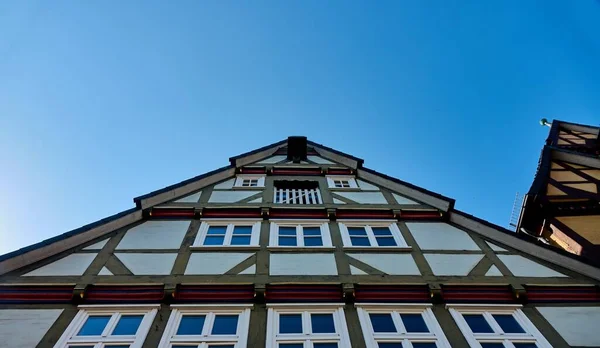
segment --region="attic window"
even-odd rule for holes
[[[235,183],[235,187],[238,188],[264,188],[265,182],[265,176],[263,175],[238,175],[236,178]]]
[[[336,189],[346,189],[359,188],[354,177],[350,176],[328,176],[327,179],[329,188]]]
[[[258,179],[244,179],[243,178],[241,187],[257,187],[258,185]]]

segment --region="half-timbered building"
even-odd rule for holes
[[[0,347],[111,348],[348,348],[441,348],[456,347],[497,348],[600,347],[600,269],[571,253],[519,235],[454,208],[454,200],[365,167],[363,160],[298,136],[231,158],[227,166],[136,198],[134,208],[0,257]]]

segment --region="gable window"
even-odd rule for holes
[[[265,184],[265,175],[241,175],[236,176],[234,187],[239,188],[264,188]]]
[[[163,348],[211,348],[215,347],[222,348],[246,348],[250,313],[250,306],[236,305],[231,306],[225,305],[213,306],[191,305],[174,305],[168,322],[158,347]]]
[[[354,177],[350,176],[327,176],[327,179],[329,188],[338,189],[342,189],[359,188],[356,181]]]
[[[521,310],[516,306],[476,306],[459,305],[455,306],[450,306],[450,312],[469,344],[473,348],[551,348],[551,346]]]
[[[359,222],[349,221],[347,222],[339,222],[339,225],[345,247],[408,247],[402,236],[395,222],[379,221],[381,222]]]
[[[258,246],[258,240],[260,232],[260,221],[248,221],[242,220],[238,221],[222,220],[204,220],[201,225],[193,247],[226,246]]]
[[[320,192],[318,186],[318,182],[314,181],[275,181],[274,198],[273,202],[280,204],[300,204],[304,205],[313,204],[323,204]]]
[[[308,221],[297,222],[291,221],[271,221],[270,236],[270,246],[287,247],[332,247],[331,238],[328,223],[321,221],[310,222]]]
[[[361,326],[366,343],[368,348],[451,348],[450,344],[446,339],[441,328],[437,322],[433,313],[429,307],[420,305],[403,305],[383,304],[379,305],[367,304],[363,305],[357,304],[358,313]]]
[[[80,310],[54,347],[59,348],[75,347],[112,348],[118,348],[122,347],[135,348],[141,347],[150,328],[159,306],[137,305],[129,305],[120,307],[99,305],[79,306]]]
[[[267,348],[340,348],[351,347],[344,315],[343,309],[341,305],[328,306],[324,305],[311,305],[307,304],[295,305],[286,305],[288,306],[276,305],[271,305],[268,311],[267,330]]]

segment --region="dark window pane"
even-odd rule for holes
[[[279,235],[295,236],[296,234],[296,228],[294,227],[280,227],[279,230]]]
[[[487,322],[483,315],[479,314],[465,314],[463,316],[466,322],[467,322],[473,333],[493,333],[492,329]]]
[[[280,236],[279,239],[279,245],[282,246],[296,246],[297,244],[297,242],[296,237],[286,237]]]
[[[398,332],[393,322],[391,314],[369,314],[370,319],[374,330],[374,332]]]
[[[252,231],[252,226],[234,226],[233,234],[236,235],[240,234],[245,235],[251,235]]]
[[[338,347],[337,343],[314,343],[314,348],[338,348]]]
[[[204,245],[223,245],[224,240],[224,236],[207,236],[204,241]]]
[[[86,321],[81,329],[77,335],[80,336],[90,336],[101,335],[103,331],[111,317],[112,316],[90,316]]]
[[[115,328],[112,333],[112,335],[136,335],[137,330],[140,325],[144,315],[123,315],[119,320]]]
[[[204,325],[205,319],[205,315],[186,315],[182,317],[182,318],[177,331],[176,335],[199,335],[202,333],[202,329]]]
[[[302,333],[302,321],[301,314],[281,314],[279,320],[279,333],[283,334],[290,333]]]
[[[437,345],[433,342],[412,342],[413,348],[437,348]]]
[[[219,235],[224,235],[226,232],[226,226],[210,226],[207,233],[210,235],[214,234]]]
[[[368,238],[364,237],[351,237],[351,242],[353,246],[370,246],[370,243]]]
[[[303,230],[304,235],[307,236],[319,236],[321,235],[321,231],[319,227],[304,227]]]
[[[537,348],[537,345],[534,343],[513,343],[515,347],[516,348]]]
[[[235,348],[235,346],[231,344],[227,344],[229,345],[210,345],[207,347],[212,348]],[[195,345],[190,347],[185,347],[188,348],[197,348],[197,346]]]
[[[376,239],[379,247],[380,246],[397,246],[397,245],[393,237],[376,237]]]
[[[512,315],[508,314],[504,315],[492,315],[501,328],[505,333],[525,333],[525,332]]]
[[[311,318],[312,332],[315,333],[336,333],[335,329],[334,322],[332,314],[311,314]]]
[[[251,237],[249,236],[233,236],[231,241],[231,245],[250,245],[251,239]]]
[[[365,228],[361,227],[349,227],[348,230],[350,236],[367,236]]]
[[[131,347],[128,345],[124,345],[121,344],[117,345],[106,345],[103,347],[108,348],[127,348]],[[76,348],[80,348],[82,347],[78,347]],[[185,347],[188,348],[190,347]]]
[[[321,238],[319,237],[305,237],[304,240],[304,245],[307,246],[323,246],[323,243]]]
[[[378,347],[381,348],[403,348],[401,343],[395,343],[387,342],[385,343],[378,343]]]
[[[426,324],[421,314],[400,314],[403,323],[408,333],[415,332],[429,332]]]
[[[504,348],[504,345],[501,343],[481,343],[482,348]]]
[[[216,335],[235,335],[237,331],[238,315],[216,315],[211,334]]]
[[[380,236],[393,235],[388,227],[372,227],[373,232],[375,236]]]
[[[286,348],[303,348],[303,344],[301,343],[289,343],[285,344],[281,343],[280,342],[279,347]]]

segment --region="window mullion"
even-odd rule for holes
[[[303,330],[303,334],[311,334],[308,336],[312,338],[312,326],[310,320],[310,314],[308,311],[304,311],[302,314]]]
[[[364,228],[368,238],[372,247],[377,247],[378,245],[377,241],[375,237],[372,229],[370,225],[365,225]]]
[[[304,246],[304,241],[303,226],[301,225],[297,225],[296,228],[296,234],[297,242],[297,246],[302,247]]]
[[[397,334],[402,335],[406,335],[407,333],[407,331],[403,323],[399,313],[396,311],[392,311],[391,313],[392,319],[395,325],[396,325],[397,333]]]
[[[113,314],[110,319],[103,331],[101,335],[101,336],[103,339],[107,337],[112,330],[113,330],[121,315],[119,312],[117,312]]]
[[[208,337],[210,334],[214,321],[215,314],[214,312],[210,312],[206,314],[206,317],[203,329],[201,335],[204,337]]]
[[[484,317],[489,324],[492,329],[493,329],[495,334],[501,335],[503,334],[503,330],[501,328],[497,323],[493,317],[491,313],[487,311],[482,313]]]
[[[226,228],[223,245],[226,246],[232,245],[231,244],[231,243],[233,232],[235,225],[233,224],[228,224]]]

